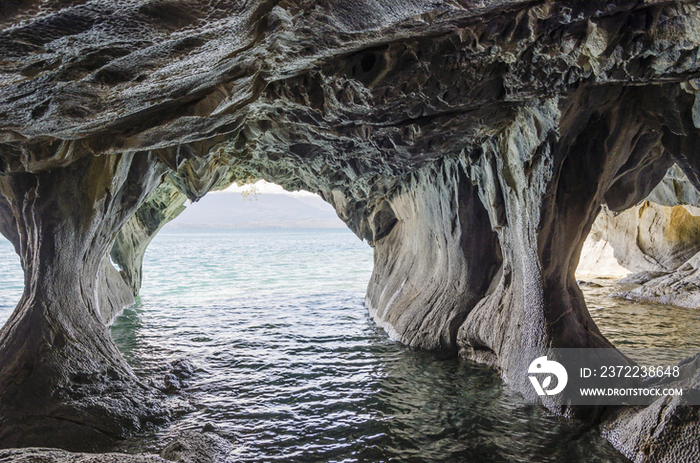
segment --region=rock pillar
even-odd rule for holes
[[[388,331],[391,336],[412,347],[428,349],[449,355],[457,353],[457,331],[472,308],[483,297],[501,260],[496,235],[491,228],[488,215],[478,196],[478,191],[466,175],[464,162],[446,160],[429,165],[410,175],[406,182],[386,201],[378,206],[370,218],[374,249],[374,269],[367,291],[366,304],[373,319]]]
[[[68,166],[34,172],[12,172],[0,176],[0,190],[6,200],[2,222],[16,224],[9,235],[20,255],[25,277],[25,291],[16,309],[0,332],[0,417],[0,444],[5,447],[28,445],[60,446],[78,450],[94,450],[142,425],[159,412],[151,396],[152,392],[138,381],[112,341],[105,323],[116,304],[132,302],[129,287],[108,275],[108,253],[118,231],[161,181],[165,169],[146,152],[97,156],[86,155]]]

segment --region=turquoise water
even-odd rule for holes
[[[0,235],[0,324],[4,324],[7,319],[17,304],[22,294],[24,286],[24,280],[19,258],[10,242]]]
[[[162,448],[169,433],[181,429],[198,429],[212,422],[237,448],[230,461],[325,462],[329,461],[484,462],[626,462],[609,444],[593,432],[582,432],[569,422],[549,414],[508,391],[494,371],[472,363],[438,359],[426,353],[413,351],[393,341],[369,319],[362,302],[372,267],[372,250],[346,230],[163,230],[150,245],[144,261],[144,282],[139,303],[119,317],[111,328],[116,342],[137,373],[147,378],[166,372],[170,362],[185,358],[197,368],[183,396],[193,409],[149,437],[130,440],[121,450],[152,451]],[[0,242],[0,320],[5,320],[21,295],[21,276],[10,244]]]

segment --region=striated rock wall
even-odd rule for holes
[[[140,384],[114,347],[104,326],[121,303],[116,295],[138,292],[142,254],[156,230],[177,212],[185,196],[192,201],[227,183],[259,178],[321,194],[352,230],[375,247],[375,267],[366,300],[375,320],[402,342],[494,365],[513,389],[531,395],[522,348],[611,347],[592,321],[574,277],[581,249],[603,204],[613,213],[629,209],[648,197],[674,163],[695,187],[700,187],[700,34],[700,11],[691,1],[462,1],[443,3],[423,1],[345,2],[186,0],[117,2],[84,0],[48,3],[26,0],[0,12],[0,228],[22,256],[27,290],[10,321],[0,331],[0,438],[3,446],[47,444],[74,446],[85,436],[122,436],[158,416],[156,392]],[[544,401],[551,410],[620,429],[612,442],[637,461],[698,460],[698,448],[682,436],[698,431],[698,421],[682,409],[662,404],[613,416],[602,410]],[[121,269],[121,284],[108,265],[109,252]],[[627,361],[612,347],[607,360],[619,365]],[[667,265],[686,251],[658,260]]]
[[[643,285],[630,291],[618,294],[623,297],[642,302],[666,304],[690,308],[700,308],[700,275],[697,270],[700,265],[700,210],[697,206],[700,202],[698,191],[678,167],[674,166],[668,170],[663,180],[641,204],[619,213],[613,213],[604,207],[584,245],[585,250],[591,251],[577,269],[578,274],[602,275],[606,272],[596,265],[607,259],[611,269],[619,273],[610,276],[623,277],[625,272],[633,274],[623,279],[621,283],[634,283]]]
[[[591,233],[587,239],[589,243],[604,242],[614,250],[614,257],[619,264],[630,272],[670,273],[677,269],[700,251],[700,217],[692,214],[686,207],[680,206],[667,207],[645,200],[639,205],[619,213],[613,213],[604,208],[594,224]]]
[[[119,279],[128,285],[130,291],[136,296],[139,292],[142,280],[142,262],[148,245],[160,229],[167,223],[176,217],[185,209],[184,204],[187,198],[185,194],[180,192],[172,183],[166,181],[161,184],[120,230],[105,262],[106,267],[109,256],[119,268]],[[107,266],[114,269],[111,264]]]
[[[478,192],[467,176],[464,163],[445,161],[424,167],[411,175],[387,201],[376,208],[370,220],[374,250],[374,270],[367,290],[366,305],[372,318],[393,337],[410,346],[455,354],[458,348],[457,333],[468,314],[483,297],[500,263],[497,235],[491,229],[487,212],[478,198]]]
[[[86,156],[67,166],[33,174],[21,173],[0,176],[0,189],[15,215],[17,227],[14,244],[20,251],[21,263],[25,273],[25,291],[15,311],[0,331],[0,414],[3,418],[0,437],[3,446],[56,445],[84,450],[96,450],[115,438],[140,427],[146,422],[134,421],[134,417],[158,416],[160,396],[142,386],[113,344],[104,323],[110,308],[100,307],[107,298],[112,306],[119,303],[115,296],[132,296],[124,284],[125,293],[110,285],[119,280],[107,280],[104,262],[116,234],[159,182],[165,169],[152,163],[149,154]]]
[[[601,102],[624,98],[625,94],[606,95],[595,90],[578,93],[568,108],[557,101],[550,101],[522,109],[499,138],[483,146],[483,153],[472,165],[472,178],[479,187],[481,200],[487,207],[492,225],[498,234],[503,260],[501,269],[492,282],[491,290],[469,315],[460,330],[459,341],[465,356],[479,360],[484,359],[501,369],[505,379],[526,394],[530,394],[521,372],[527,368],[521,355],[522,348],[549,347],[610,347],[590,318],[573,275],[582,243],[597,213],[603,195],[611,193],[619,167],[626,163],[634,170],[641,168],[628,146],[633,139],[644,140],[644,154],[660,141],[657,136],[646,136],[634,113],[627,113],[624,120],[600,117]],[[617,157],[601,143],[600,132],[604,132],[611,147],[624,150],[629,157]],[[638,101],[635,95],[626,102]]]

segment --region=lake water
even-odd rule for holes
[[[541,462],[627,462],[596,432],[582,432],[569,422],[550,414],[508,390],[493,370],[460,360],[442,360],[395,343],[370,320],[363,305],[365,289],[372,270],[372,250],[347,230],[165,230],[150,245],[144,261],[144,279],[140,301],[116,320],[111,329],[114,339],[137,373],[145,377],[161,373],[170,362],[185,358],[198,368],[184,394],[193,409],[149,437],[131,440],[120,450],[151,451],[162,448],[170,432],[183,429],[198,429],[210,422],[237,447],[230,461],[328,462],[332,461]],[[604,333],[617,342],[654,344],[654,318],[667,328],[678,319],[677,337],[700,333],[698,311],[658,309],[604,297],[615,283],[603,282],[603,288],[585,288],[592,313]],[[18,260],[9,242],[0,241],[0,323],[5,321],[22,293],[22,279]],[[638,323],[640,309],[647,318]]]

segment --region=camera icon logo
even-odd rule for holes
[[[563,365],[555,361],[549,361],[546,356],[542,356],[535,359],[530,365],[528,369],[529,378],[535,390],[539,396],[551,395],[555,395],[563,391],[568,381],[568,375],[566,370]],[[556,377],[556,388],[548,389],[552,384],[552,376]],[[537,375],[547,374],[548,375],[540,384]]]

